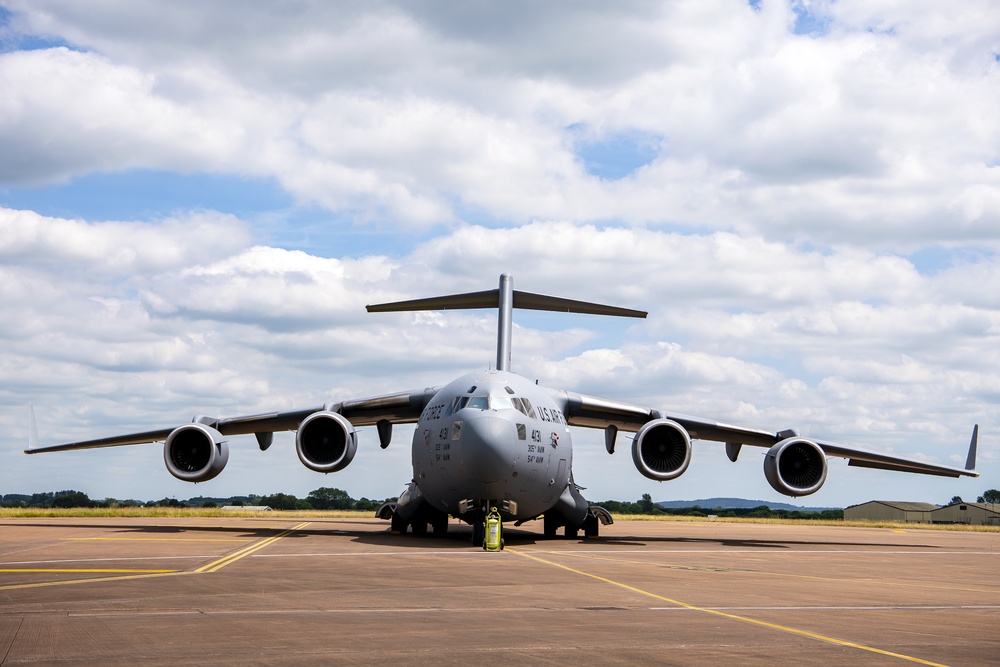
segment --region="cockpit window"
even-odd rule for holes
[[[514,406],[510,399],[505,396],[499,396],[495,395],[490,397],[490,407],[494,410],[513,410]]]
[[[535,419],[537,418],[534,408],[530,402],[527,398],[523,398],[522,402],[525,409],[525,412],[530,418]]]
[[[510,398],[506,396],[490,395],[492,396],[483,396],[463,397],[455,403],[453,412],[457,412],[462,409],[467,408],[484,410],[488,409],[497,410],[511,410],[516,409],[524,413],[522,401],[517,398]]]

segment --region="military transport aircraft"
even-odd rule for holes
[[[631,448],[634,465],[643,476],[662,482],[683,475],[691,460],[692,439],[723,441],[728,457],[735,462],[743,445],[769,448],[764,459],[764,477],[777,492],[799,497],[818,491],[827,477],[827,456],[849,458],[849,465],[950,477],[975,476],[978,425],[974,428],[965,468],[950,467],[800,436],[794,430],[770,431],[743,427],[542,386],[510,371],[513,308],[645,318],[646,312],[513,290],[511,275],[501,275],[498,289],[367,306],[368,312],[498,308],[498,339],[496,368],[471,372],[444,386],[337,402],[300,410],[224,418],[196,417],[192,422],[159,430],[38,448],[34,416],[29,407],[29,454],[163,441],[165,466],[178,480],[202,482],[218,476],[229,460],[228,437],[253,432],[261,450],[269,448],[275,431],[294,430],[297,454],[303,465],[322,474],[340,471],[353,461],[357,447],[356,427],[375,425],[382,449],[390,444],[393,424],[416,423],[412,444],[413,478],[396,503],[381,507],[380,516],[391,521],[391,531],[425,534],[430,526],[436,534],[446,532],[450,515],[472,524],[473,542],[482,545],[485,514],[495,506],[504,520],[520,523],[542,517],[545,537],[554,537],[561,527],[567,536],[597,536],[600,525],[612,522],[606,510],[588,505],[573,477],[571,425],[604,429],[606,450],[614,453],[618,430],[635,432]]]

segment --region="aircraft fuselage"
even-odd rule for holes
[[[413,481],[425,503],[450,515],[463,515],[470,509],[494,505],[504,510],[505,519],[519,520],[535,517],[553,507],[570,483],[572,460],[572,441],[565,417],[548,391],[523,377],[509,372],[492,370],[467,374],[442,388],[427,405],[416,426],[412,447]]]

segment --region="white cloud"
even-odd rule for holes
[[[473,210],[516,224],[538,217],[583,221],[618,219],[631,223],[742,230],[780,240],[790,235],[828,242],[916,244],[953,238],[990,239],[1000,214],[996,147],[1000,131],[994,23],[982,2],[947,9],[925,5],[929,18],[920,21],[890,2],[867,9],[854,3],[818,4],[812,11],[832,16],[831,29],[822,37],[793,35],[794,14],[785,2],[766,2],[757,13],[742,1],[722,0],[657,6],[496,7],[443,14],[429,5],[384,3],[348,8],[305,3],[292,10],[249,4],[235,16],[225,6],[133,4],[79,8],[70,3],[12,3],[16,27],[63,37],[95,52],[52,50],[3,55],[6,130],[0,138],[24,164],[8,161],[7,182],[46,182],[90,170],[112,170],[138,166],[192,170],[227,170],[273,176],[300,199],[357,216],[421,225],[451,221]],[[587,175],[574,152],[571,125],[597,132],[638,132],[664,138],[660,158],[621,183]]]
[[[90,272],[118,276],[159,271],[207,261],[221,253],[225,254],[242,247],[250,237],[247,225],[232,216],[209,211],[168,218],[156,224],[117,221],[97,222],[46,217],[33,212],[0,208],[0,260],[31,266],[63,266],[86,267]]]
[[[153,92],[154,77],[128,66],[115,65],[97,54],[76,52],[61,47],[47,50],[0,54],[0,85],[6,92],[0,104],[0,144],[8,157],[0,168],[0,180],[7,183],[32,184],[66,180],[71,176],[94,170],[116,170],[140,166],[185,167],[213,162],[217,153],[232,152],[237,136],[207,122],[203,116]]]

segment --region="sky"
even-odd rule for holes
[[[365,304],[492,288],[509,271],[516,289],[649,310],[645,320],[516,311],[511,369],[545,385],[763,429],[797,428],[801,434],[961,467],[974,424],[980,424],[979,479],[952,479],[850,468],[833,458],[825,487],[799,504],[843,507],[873,499],[946,502],[956,494],[969,500],[1000,484],[1000,20],[993,0],[750,0],[486,2],[263,2],[0,0],[0,494],[76,489],[96,498],[160,499],[345,489],[355,498],[395,497],[410,479],[410,427],[396,427],[391,447],[381,451],[374,428],[362,429],[355,462],[332,477],[315,474],[298,463],[291,432],[260,453],[252,436],[233,437],[227,469],[212,481],[193,486],[170,477],[157,444],[26,457],[29,404],[34,406],[41,445],[179,425],[198,415],[235,416],[439,385],[495,363],[496,315],[489,311],[367,315]],[[693,464],[677,481],[654,483],[635,471],[625,433],[609,457],[601,431],[574,429],[575,475],[590,500],[731,497],[782,501],[764,480],[762,449],[748,449],[732,464],[720,444],[695,441]]]

